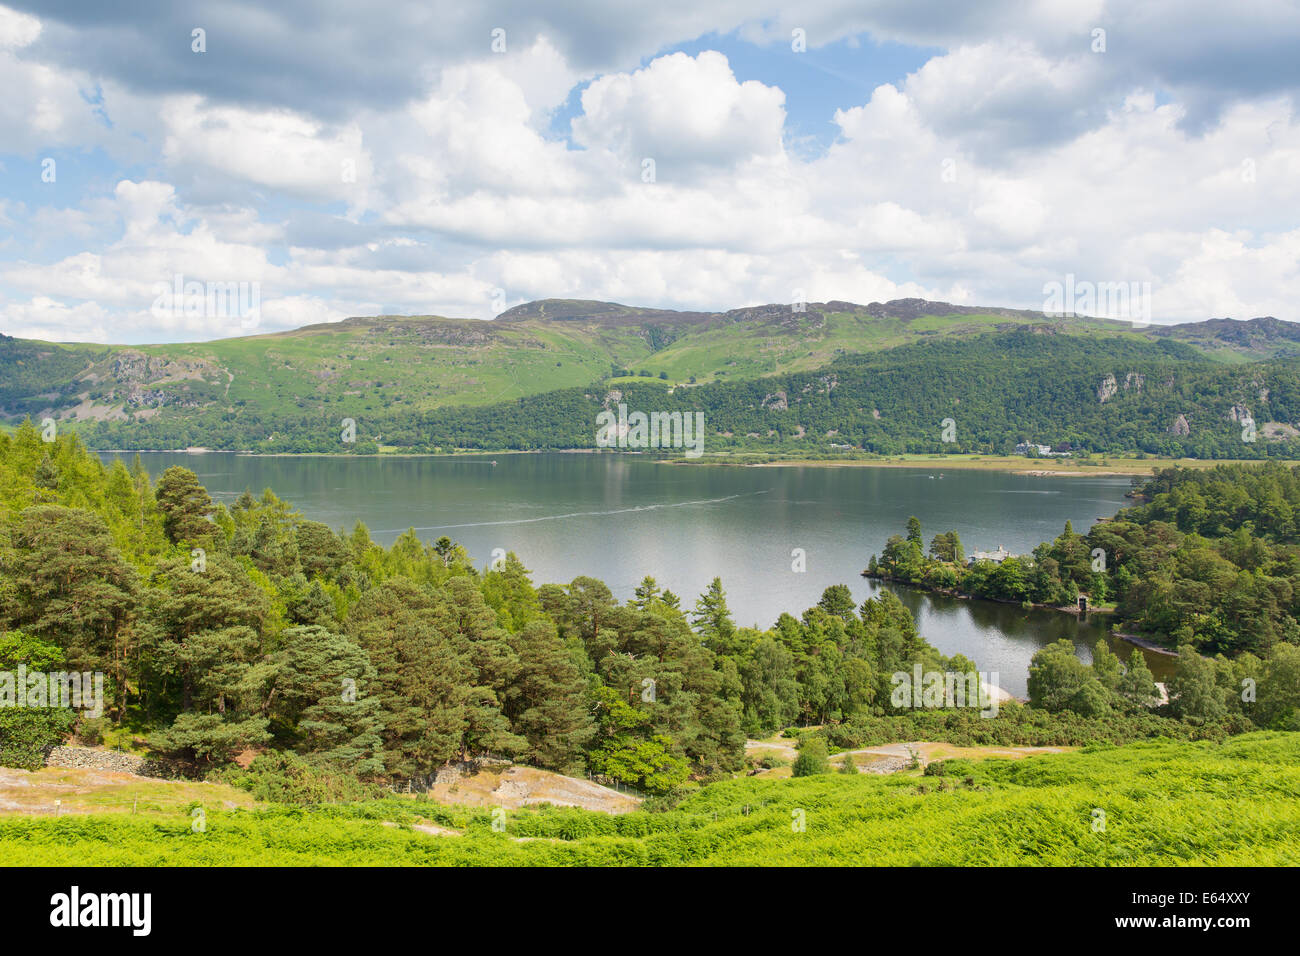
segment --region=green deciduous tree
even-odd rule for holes
[[[75,712],[52,701],[40,706],[26,706],[29,702],[27,679],[20,686],[18,668],[44,675],[63,670],[65,663],[63,653],[59,647],[18,631],[0,632],[0,766],[35,770],[44,767],[46,750],[64,741],[77,719]]]
[[[1225,716],[1227,711],[1222,692],[1217,684],[1214,661],[1203,657],[1188,643],[1179,648],[1179,658],[1176,670],[1168,683],[1171,707],[1178,716],[1187,721],[1198,724],[1213,722]]]

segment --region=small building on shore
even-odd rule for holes
[[[1045,445],[1029,442],[1020,442],[1015,447],[1016,454],[1028,456],[1036,455],[1038,457],[1069,457],[1073,454],[1069,443],[1063,443],[1057,446]]]
[[[1027,442],[1020,442],[1015,447],[1016,454],[1027,455],[1034,451],[1040,456],[1046,457],[1050,455],[1052,450],[1051,446],[1038,444]]]
[[[967,564],[972,565],[979,561],[989,561],[1000,565],[1006,559],[1015,556],[1001,545],[994,551],[976,551],[971,554],[968,559]]]

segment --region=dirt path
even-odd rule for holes
[[[591,781],[524,766],[512,766],[502,770],[484,770],[469,776],[463,776],[453,783],[438,784],[429,793],[429,797],[439,803],[516,809],[523,806],[547,803],[558,806],[568,806],[609,813],[625,813],[636,809],[641,801],[637,798]]]
[[[914,755],[922,767],[935,760],[959,757],[967,759],[983,759],[988,757],[1016,759],[1039,754],[1062,753],[1078,748],[1062,747],[987,746],[963,747],[944,742],[911,741],[893,743],[838,752],[829,758],[834,768],[849,754],[864,772],[890,773],[910,767]],[[792,742],[788,743],[783,740],[773,739],[765,741],[747,740],[746,753],[754,755],[773,753],[792,761],[799,755]],[[788,768],[775,768],[762,773],[773,775],[786,775]]]
[[[0,768],[0,812],[56,815],[111,812],[142,813],[166,813],[182,810],[196,801],[210,807],[230,808],[253,805],[254,799],[247,792],[222,784],[188,781],[161,780],[128,773],[83,769],[49,767],[36,771]]]

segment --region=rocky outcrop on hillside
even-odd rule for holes
[[[852,311],[860,309],[870,316],[883,318],[887,317],[909,320],[932,315],[1000,315],[1010,317],[1029,317],[1044,318],[1041,312],[992,307],[962,306],[917,298],[903,298],[883,303],[873,302],[865,306],[853,306],[848,303],[834,303],[834,305],[848,307],[831,309],[832,303],[827,303],[827,308],[832,311]]]
[[[465,347],[475,347],[490,344],[500,338],[499,332],[489,323],[476,320],[448,319],[406,319],[397,317],[386,321],[376,322],[369,327],[368,336],[376,339],[379,346],[386,346],[398,343],[420,345],[426,344]]]
[[[810,327],[819,327],[825,324],[825,315],[817,305],[812,303],[800,303],[798,307],[792,303],[778,303],[732,310],[722,314],[727,322],[751,322],[782,327],[790,331],[806,330]]]
[[[527,320],[535,320],[587,322],[610,327],[651,324],[670,325],[700,324],[716,318],[720,313],[698,312],[681,312],[673,310],[631,307],[617,303],[588,300],[542,299],[510,308],[496,317],[495,322],[512,323]]]
[[[1140,393],[1145,385],[1145,378],[1142,374],[1131,371],[1125,374],[1122,385],[1114,374],[1107,374],[1096,388],[1096,393],[1099,403],[1103,404],[1119,392],[1121,388],[1125,391],[1131,390]]]
[[[1220,318],[1171,326],[1153,326],[1147,331],[1152,335],[1186,342],[1208,349],[1228,349],[1241,353],[1252,353],[1259,357],[1300,355],[1300,323],[1281,320],[1271,316],[1243,320]]]
[[[182,358],[168,358],[163,356],[146,354],[135,350],[123,350],[115,353],[107,360],[87,371],[84,376],[88,381],[96,383],[109,380],[120,384],[141,386],[165,381],[198,380],[219,376],[219,367],[206,360]]]

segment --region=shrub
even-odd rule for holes
[[[253,760],[248,769],[226,768],[215,772],[211,777],[248,791],[259,801],[303,805],[357,801],[380,798],[387,793],[382,785],[365,782],[344,773],[329,771],[314,767],[293,753],[273,751],[260,755]]]
[[[79,723],[75,735],[79,743],[85,746],[94,747],[101,745],[104,741],[104,731],[108,723],[107,718],[101,718],[84,719]]]
[[[72,709],[46,706],[16,706],[18,695],[26,692],[26,688],[17,688],[16,671],[21,664],[31,671],[51,672],[60,670],[64,663],[63,652],[57,647],[20,632],[0,633],[0,673],[8,677],[7,683],[0,676],[0,732],[0,766],[34,770],[43,766],[49,749],[64,742],[77,718]],[[12,699],[6,702],[3,698],[12,695]]]
[[[792,776],[801,777],[829,773],[830,767],[825,743],[821,738],[813,737],[805,740],[799,754],[792,765]]]
[[[959,758],[934,761],[927,765],[924,771],[924,776],[955,777],[973,777],[976,770],[975,764],[971,761]]]

